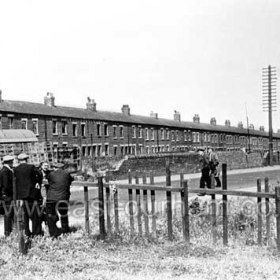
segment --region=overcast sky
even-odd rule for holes
[[[216,117],[218,124],[223,124],[228,118],[235,127],[240,120],[246,127],[246,115],[245,104],[247,104],[249,122],[254,124],[257,129],[261,124],[268,128],[268,116],[262,109],[262,94],[261,90],[262,68],[271,65],[276,67],[279,77],[280,69],[280,0],[145,0],[45,0],[11,0],[7,1],[1,0],[0,5],[0,85],[4,99],[42,102],[46,92],[53,92],[56,104],[84,108],[88,96],[97,101],[97,109],[120,111],[123,104],[130,104],[132,114],[149,115],[152,110],[158,113],[159,117],[172,118],[174,110],[180,111],[182,120],[192,121],[194,114],[199,114],[201,122],[209,123],[211,117]],[[278,111],[273,114],[273,130],[280,128],[280,98],[277,92]]]

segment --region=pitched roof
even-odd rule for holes
[[[158,118],[136,115],[126,115],[121,113],[106,111],[94,111],[87,109],[71,107],[57,106],[49,106],[39,103],[20,101],[1,100],[0,105],[0,112],[14,113],[47,116],[65,118],[71,118],[76,119],[108,121],[133,124],[138,125],[148,125],[177,128],[199,130],[215,132],[224,132],[248,135],[248,131],[244,128],[231,127],[220,125],[214,125],[203,123],[196,123],[192,122],[169,120],[171,119]],[[268,136],[268,133],[257,130],[250,130],[250,135],[263,136]],[[280,137],[280,134],[274,134],[275,136]]]
[[[3,129],[5,130],[0,130],[0,142],[1,144],[8,143],[16,143],[37,142],[38,140],[34,133],[33,132],[29,130],[17,129]]]

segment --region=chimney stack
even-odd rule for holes
[[[180,112],[179,112],[175,110],[174,111],[174,120],[180,122],[181,121]]]
[[[150,113],[150,117],[153,118],[158,119],[158,113],[154,113],[152,110]]]
[[[86,106],[87,109],[92,111],[95,112],[96,112],[96,101],[95,103],[94,99],[92,99],[89,97],[87,97],[87,101]]]
[[[212,125],[216,125],[216,121],[215,117],[212,117],[210,120],[210,124]]]
[[[55,105],[55,96],[54,98],[53,93],[49,93],[49,91],[46,96],[44,98],[44,105],[52,107],[56,106]]]
[[[243,125],[242,121],[239,121],[238,124],[238,128],[239,128],[243,129]]]
[[[121,111],[122,109],[122,113],[127,116],[130,116],[130,109],[129,105],[123,105]]]
[[[195,114],[193,118],[193,122],[196,123],[200,123],[200,118],[198,114]]]
[[[225,122],[225,126],[230,127],[231,125],[230,120],[226,120]]]

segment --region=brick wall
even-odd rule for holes
[[[112,172],[111,176],[115,178],[127,178],[127,174],[130,169],[133,175],[137,173],[144,173],[148,174],[152,171],[155,176],[161,175],[165,175],[166,165],[166,161],[169,157],[170,162],[170,166],[172,174],[187,173],[195,173],[200,172],[199,163],[199,157],[196,153],[191,152],[187,153],[179,153],[156,155],[142,155],[137,157],[129,156],[127,160],[125,160],[117,172]],[[258,167],[263,166],[263,159],[261,153],[253,153],[246,155],[241,151],[230,151],[226,152],[216,152],[219,158],[220,164],[227,163],[227,170],[236,169],[242,169],[247,168]]]

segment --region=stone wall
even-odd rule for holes
[[[170,163],[171,173],[174,174],[178,174],[182,172],[186,174],[189,173],[195,173],[200,172],[199,163],[199,158],[198,154],[193,152],[187,153],[176,153],[168,154],[152,155],[130,156],[124,161],[117,171],[111,173],[112,178],[127,178],[127,174],[129,169],[133,175],[137,173],[140,174],[153,172],[155,176],[165,175],[166,166],[166,162],[169,158]],[[259,153],[244,154],[242,151],[229,151],[225,152],[216,152],[219,158],[220,164],[227,163],[227,170],[236,169],[242,169],[247,168],[258,167],[263,166],[263,159],[261,154]]]

